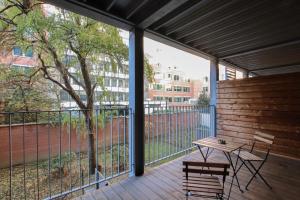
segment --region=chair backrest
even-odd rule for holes
[[[273,144],[275,137],[275,136],[268,134],[258,131],[256,131],[254,136],[253,137],[254,141],[252,145],[251,152],[253,151],[256,141],[262,142],[266,144],[268,147],[268,154],[269,152],[272,144]]]
[[[225,180],[227,175],[229,175],[228,169],[231,166],[227,163],[213,163],[203,162],[187,161],[183,161],[183,171],[185,174],[185,178],[184,186],[186,191],[193,190],[195,191],[193,192],[204,192],[205,194],[205,188],[207,187],[208,193],[212,193],[214,191],[218,191],[218,194],[221,190],[221,196],[223,195],[224,191],[224,186]],[[212,175],[222,175],[223,177],[223,183],[222,188],[218,188],[215,184],[211,182]],[[210,174],[209,179],[208,181],[204,181],[204,180],[200,178],[203,174]],[[198,191],[194,188],[192,187],[197,187]],[[219,184],[219,182],[218,178],[216,178],[218,182]],[[189,187],[189,186],[193,188],[189,188]],[[199,184],[199,186],[196,185]]]
[[[183,170],[186,174],[191,173],[202,174],[221,175],[225,176],[229,175],[229,172],[226,170],[231,166],[227,163],[217,163],[205,162],[187,161],[183,161],[183,166],[184,166]],[[219,168],[223,169],[222,171],[220,170],[216,170]],[[211,168],[213,169],[210,169]]]
[[[255,140],[266,143],[271,145],[271,143],[272,145],[275,138],[275,136],[268,134],[258,131],[256,131],[254,137]]]

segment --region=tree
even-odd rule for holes
[[[46,13],[41,1],[29,0],[20,1],[16,0],[5,0],[0,13],[1,17],[0,24],[2,38],[6,37],[10,43],[4,45],[11,46],[16,45],[20,46],[24,49],[33,48],[37,55],[38,63],[34,73],[36,75],[41,74],[45,79],[50,81],[55,84],[68,93],[82,111],[85,118],[86,129],[88,136],[88,148],[90,172],[94,174],[96,164],[94,138],[93,121],[94,93],[96,88],[101,87],[105,92],[104,81],[103,81],[105,74],[98,70],[100,60],[104,58],[109,60],[109,63],[114,71],[118,67],[122,67],[128,58],[128,48],[123,42],[118,29],[114,27],[93,20],[58,8],[50,14]],[[82,88],[86,96],[86,100],[82,100],[80,96],[71,83],[71,80]],[[151,67],[145,58],[146,64],[146,70],[147,77],[151,82],[153,74]],[[4,38],[0,43],[6,41]]]
[[[210,99],[206,92],[203,90],[201,94],[200,94],[197,102],[197,106],[203,107],[211,105],[210,104]]]

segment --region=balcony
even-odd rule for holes
[[[93,120],[94,142],[96,158],[96,172],[92,174],[88,143],[88,137],[84,119],[84,110],[39,111],[33,112],[0,113],[1,119],[0,132],[1,148],[0,157],[1,161],[0,166],[0,199],[38,199],[71,198],[87,192],[92,189],[106,187],[105,185],[124,179],[133,173],[132,160],[133,137],[130,131],[133,117],[132,111],[126,106],[115,106],[111,108],[102,108],[93,111]],[[145,104],[145,150],[145,165],[150,168],[186,154],[195,149],[192,144],[194,140],[210,136],[214,127],[214,107],[178,106],[169,106],[157,104]]]
[[[200,161],[201,157],[200,152],[196,151],[177,159],[166,163],[154,168],[148,168],[143,177],[131,177],[118,183],[112,184],[97,190],[89,192],[77,199],[85,200],[106,199],[104,200],[113,199],[173,199],[186,199],[182,185],[182,179],[183,175],[182,168],[182,160],[191,160]],[[298,199],[300,192],[298,189],[300,182],[300,173],[298,173],[300,165],[300,161],[293,160],[286,158],[275,156],[270,156],[268,162],[263,169],[262,173],[272,186],[272,190],[269,190],[262,182],[255,180],[249,188],[249,190],[243,193],[240,192],[237,187],[233,187],[232,193],[230,198],[238,200],[243,199],[269,200],[280,199]],[[245,185],[251,175],[247,169],[242,169],[238,176],[242,185]],[[211,156],[209,161],[214,162],[227,162],[223,154],[219,152],[214,152]],[[229,191],[230,179],[228,178],[225,184],[225,191]],[[198,198],[193,198],[189,197],[189,199],[200,199]]]
[[[83,129],[83,110],[12,113],[1,113],[0,118],[4,123],[1,127],[0,137],[2,142],[0,152],[1,159],[0,199],[48,199],[77,197],[83,199],[185,199],[181,186],[181,161],[190,159],[201,160],[200,153],[192,146],[192,141],[210,136],[216,136],[221,139],[239,144],[250,144],[257,131],[262,131],[275,136],[270,156],[261,172],[274,188],[270,190],[256,178],[247,192],[241,193],[234,185],[231,199],[299,199],[300,122],[300,54],[299,1],[220,1],[204,0],[200,1],[156,0],[109,0],[98,3],[94,1],[56,0],[45,0],[58,6],[130,31],[129,44],[129,107],[94,110],[96,163],[95,174],[91,172],[86,134]],[[183,107],[144,107],[144,80],[143,39],[144,35],[150,38],[210,60],[210,91],[211,108]],[[244,74],[244,79],[219,81],[219,64],[242,70]],[[243,187],[250,177],[250,173],[243,167],[238,175]],[[221,154],[215,152],[210,159],[217,162],[225,161]],[[228,190],[229,177],[225,185],[225,194]],[[263,150],[260,145],[257,154]]]

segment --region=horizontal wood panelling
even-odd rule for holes
[[[218,82],[217,109],[217,135],[229,141],[250,144],[256,131],[261,131],[276,136],[271,152],[279,154],[300,158],[300,73],[289,74],[258,77],[238,80],[222,81]],[[262,149],[264,147],[258,144],[258,147]]]

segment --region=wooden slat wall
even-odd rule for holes
[[[221,81],[218,83],[217,108],[217,133],[219,137],[237,142],[250,142],[256,130],[274,135],[276,138],[272,150],[273,153],[300,158],[300,73],[289,74],[266,76],[237,80],[231,80]]]

